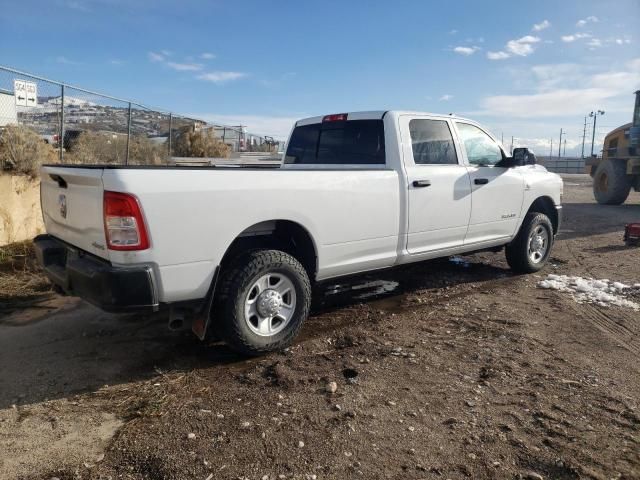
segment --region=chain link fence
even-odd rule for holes
[[[140,164],[167,165],[172,163],[172,157],[189,157],[232,156],[234,152],[274,152],[278,145],[271,137],[249,134],[244,127],[210,124],[201,120],[146,107],[136,102],[117,98],[53,81],[7,67],[0,66],[0,143],[9,149],[10,155],[0,155],[0,169],[11,169],[15,150],[29,150],[31,156],[41,156],[40,163],[53,161],[84,164]]]

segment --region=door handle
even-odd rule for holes
[[[431,186],[431,181],[429,180],[414,180],[412,183],[413,186],[417,188],[421,188]]]
[[[485,178],[477,178],[473,180],[476,185],[484,185],[489,183],[489,179]]]

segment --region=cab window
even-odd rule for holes
[[[413,119],[409,122],[409,126],[413,155],[415,164],[458,164],[457,157],[453,140],[449,127],[446,121],[440,120],[418,119]]]
[[[483,131],[477,127],[469,124],[456,122],[459,133],[466,152],[469,163],[473,165],[490,166],[495,165],[503,159],[502,152],[496,142]]]

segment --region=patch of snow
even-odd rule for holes
[[[635,310],[640,310],[640,304],[625,298],[625,296],[640,288],[640,283],[636,283],[632,286],[619,282],[606,279],[597,279],[563,275],[549,274],[547,278],[537,283],[538,288],[549,289],[569,293],[577,303],[592,303],[604,307],[613,305],[628,308]]]

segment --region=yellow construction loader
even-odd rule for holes
[[[598,203],[609,205],[619,205],[625,202],[632,188],[636,191],[640,191],[640,90],[635,92],[636,98],[632,122],[619,127],[607,134],[605,138],[602,158],[591,158],[586,160],[586,165],[591,167],[589,172],[593,178],[593,192]]]

